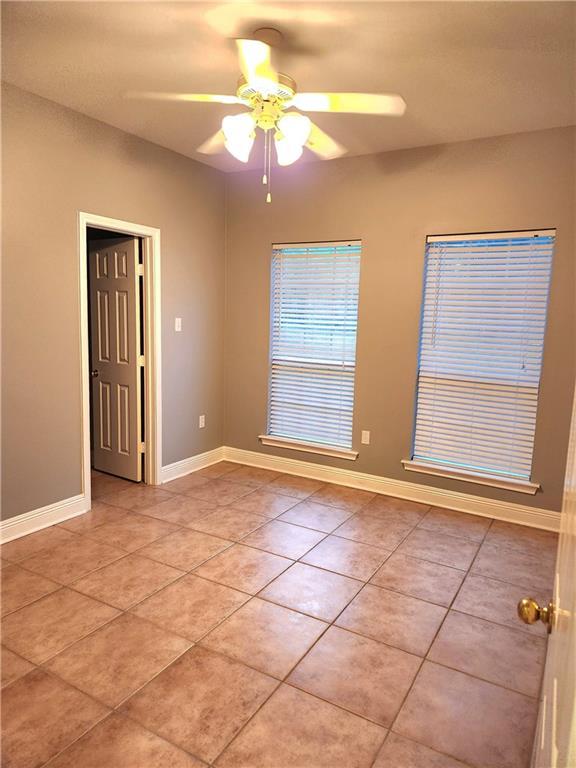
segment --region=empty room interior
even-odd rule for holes
[[[576,317],[576,2],[335,2],[70,2],[2,1],[2,390],[1,639],[2,767],[25,768],[576,768]]]

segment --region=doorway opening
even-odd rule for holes
[[[79,223],[80,292],[83,430],[82,473],[83,495],[91,503],[92,472],[96,472],[100,482],[113,488],[130,487],[129,483],[159,484],[161,459],[160,320],[160,233],[158,229],[80,212]]]

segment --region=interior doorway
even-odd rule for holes
[[[161,458],[160,335],[160,233],[157,229],[81,212],[79,233],[83,435],[83,493],[89,502],[91,495],[91,475],[93,471],[135,482],[157,484],[160,478]]]
[[[144,479],[145,425],[143,410],[145,390],[145,367],[143,321],[143,270],[141,238],[89,227],[87,231],[88,319],[90,378],[91,469],[138,483]]]

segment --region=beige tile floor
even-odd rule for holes
[[[554,534],[224,461],[155,489],[96,473],[93,477],[93,507],[89,513],[2,546],[2,607],[3,765],[9,768],[199,768],[513,768],[528,768],[546,641],[543,627],[525,627],[515,618],[515,602],[525,594],[547,599],[551,589],[556,543]]]

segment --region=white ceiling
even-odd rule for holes
[[[285,33],[284,49],[278,52],[280,69],[293,77],[302,91],[333,90],[401,93],[409,106],[403,118],[319,114],[315,120],[355,155],[576,124],[576,3],[532,2],[280,2],[267,1],[258,3],[134,2],[2,2],[3,78],[11,83],[185,155],[229,171],[246,168],[228,155],[209,157],[195,153],[195,148],[218,129],[222,116],[239,108],[205,104],[136,102],[123,97],[130,90],[154,90],[234,93],[238,72],[233,37],[248,36],[258,27],[273,26]],[[253,151],[251,167],[261,165],[260,152]]]

